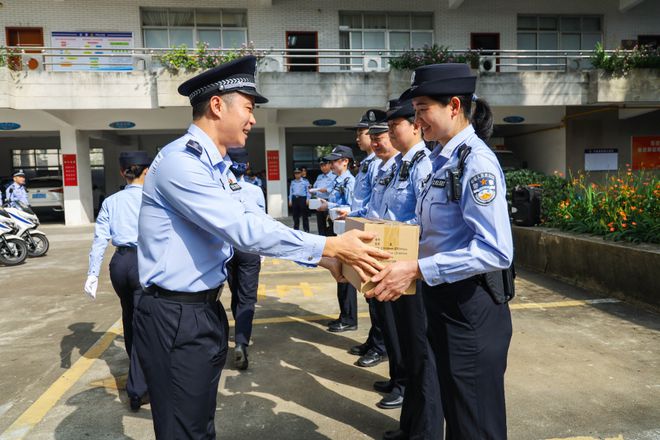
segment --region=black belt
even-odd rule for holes
[[[296,199],[302,198],[306,198],[306,196],[295,196],[294,194],[293,198]]]
[[[150,296],[159,297],[178,302],[185,303],[195,303],[199,304],[204,303],[213,303],[218,301],[219,295],[222,285],[221,285],[216,288],[198,292],[180,292],[167,290],[154,285],[153,285],[143,290],[143,294]]]
[[[137,247],[122,246],[118,246],[117,248],[116,246],[116,252],[120,254],[124,254],[130,252],[135,252],[137,251]]]

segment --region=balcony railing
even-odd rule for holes
[[[160,58],[171,50],[166,48],[133,48],[129,49],[91,48],[19,47],[5,47],[7,64],[17,70],[80,71],[152,71],[163,67]],[[386,72],[390,70],[389,60],[399,56],[408,51],[379,49],[363,50],[335,49],[271,49],[253,49],[261,58],[260,72],[314,71],[329,72]],[[478,65],[472,66],[483,72],[510,72],[531,70],[538,71],[559,71],[564,72],[591,68],[590,59],[593,51],[581,50],[490,50],[478,52]],[[219,55],[237,51],[236,49],[209,49],[207,53]],[[453,56],[467,55],[470,51],[457,50],[449,52]],[[188,54],[194,56],[196,49],[189,49]]]

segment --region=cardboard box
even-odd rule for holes
[[[393,258],[388,262],[418,260],[419,234],[419,227],[416,225],[411,225],[400,222],[350,217],[346,219],[345,226],[346,231],[356,229],[366,231],[375,232],[377,235],[370,245],[385,251],[391,254]],[[342,270],[344,276],[359,292],[364,293],[375,287],[375,284],[371,282],[363,282],[357,272],[349,265],[344,264]],[[406,295],[412,295],[416,293],[416,283],[414,280],[404,293]]]
[[[315,210],[319,208],[321,206],[321,202],[320,199],[316,198],[311,198],[313,199],[309,199],[308,204],[309,209]]]
[[[343,220],[335,220],[333,223],[333,232],[338,235],[339,235],[345,232],[345,221]]]

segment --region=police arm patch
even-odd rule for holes
[[[496,197],[497,192],[496,189],[496,179],[494,175],[490,173],[479,173],[470,178],[469,182],[472,196],[476,203],[483,206],[490,204]]]

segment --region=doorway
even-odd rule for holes
[[[314,72],[318,71],[318,52],[315,50],[308,50],[304,52],[288,52],[287,62],[288,66],[288,71],[301,71]],[[318,32],[292,32],[286,31],[286,45],[287,49],[318,49]]]
[[[44,45],[43,28],[31,27],[6,27],[6,38],[7,46],[16,47],[43,47]],[[9,58],[8,64],[11,70],[22,70],[21,56],[14,56]],[[36,69],[39,65],[39,61],[36,57],[28,59],[26,64],[29,69]],[[40,53],[40,50],[26,50],[25,53]]]
[[[481,50],[481,56],[491,56],[500,49],[500,33],[470,33],[470,48],[474,50]],[[500,72],[499,63],[499,57],[495,57],[495,71]]]

